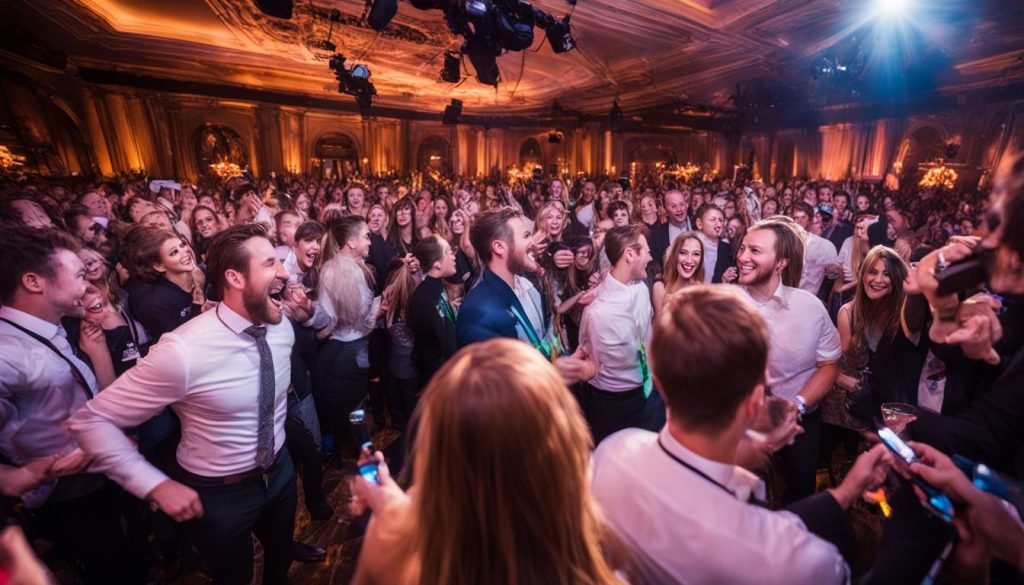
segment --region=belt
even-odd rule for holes
[[[269,484],[270,474],[277,470],[283,461],[286,448],[280,448],[273,462],[265,468],[258,468],[235,474],[218,477],[210,477],[198,475],[190,472],[178,465],[180,475],[183,483],[195,487],[214,487],[241,484],[260,479],[266,488]]]
[[[593,394],[607,400],[627,400],[636,398],[637,394],[643,394],[644,390],[643,386],[628,390],[622,391],[608,391],[597,388],[588,383],[586,386],[587,390]]]

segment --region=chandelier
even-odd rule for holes
[[[934,188],[939,187],[950,190],[954,188],[955,183],[958,178],[958,173],[954,170],[940,163],[936,166],[928,170],[919,182],[919,187],[930,188]]]
[[[222,180],[226,180],[243,175],[241,169],[237,164],[225,161],[221,161],[210,165],[211,170]]]

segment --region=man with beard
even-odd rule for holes
[[[460,308],[456,323],[457,342],[460,347],[498,337],[518,338],[529,343],[549,358],[557,358],[555,364],[568,384],[592,378],[596,373],[596,367],[582,349],[570,356],[557,357],[557,348],[552,347],[549,331],[551,313],[545,302],[544,297],[523,275],[538,270],[538,265],[531,249],[533,241],[532,232],[518,211],[509,206],[485,211],[477,217],[470,231],[471,242],[485,269],[480,281],[468,293]]]
[[[6,246],[0,252],[0,370],[0,464],[16,466],[12,476],[5,477],[4,492],[20,496],[37,532],[68,552],[82,572],[85,583],[145,583],[147,570],[140,559],[134,558],[120,523],[117,489],[100,475],[83,473],[90,462],[64,427],[65,420],[103,387],[81,353],[70,341],[61,321],[65,317],[84,317],[81,299],[86,289],[85,268],[74,251],[79,247],[71,236],[57,230],[20,227],[5,231]],[[99,344],[105,347],[100,330]]]
[[[208,276],[223,302],[161,338],[148,356],[70,418],[69,427],[80,447],[94,459],[94,467],[185,526],[217,583],[250,583],[253,572],[253,532],[264,546],[263,584],[284,584],[292,557],[292,534],[296,505],[295,471],[284,444],[287,394],[294,334],[291,324],[282,321],[286,274],[264,229],[257,225],[236,225],[214,236],[208,251]],[[168,405],[181,419],[182,433],[173,480],[145,460],[122,430],[147,420]]]
[[[768,325],[770,336],[770,347],[766,379],[774,395],[794,402],[799,410],[805,432],[796,439],[795,443],[779,452],[782,474],[786,482],[784,503],[790,503],[814,493],[821,426],[821,416],[816,407],[830,390],[839,373],[838,361],[841,356],[840,338],[823,305],[813,294],[797,288],[802,270],[804,245],[795,227],[779,220],[764,220],[753,225],[745,235],[738,254],[739,281]]]

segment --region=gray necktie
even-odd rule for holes
[[[267,331],[265,327],[253,325],[245,329],[245,333],[256,339],[260,360],[258,426],[256,461],[257,466],[261,468],[269,467],[274,458],[274,410],[276,383],[273,360],[270,348],[266,338]]]

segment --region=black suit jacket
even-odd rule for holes
[[[853,227],[845,222],[839,221],[832,230],[827,239],[832,242],[838,253],[846,239],[853,235]]]
[[[414,336],[414,355],[421,386],[425,386],[442,364],[457,351],[457,343],[455,322],[449,319],[442,307],[441,300],[444,286],[441,280],[428,276],[416,287],[409,300],[407,311],[407,323]]]
[[[663,223],[657,225],[651,229],[648,238],[648,244],[651,251],[652,260],[649,266],[648,272],[654,274],[659,274],[663,272],[664,266],[665,255],[670,245],[669,236],[669,223]]]
[[[721,283],[725,272],[728,268],[736,266],[735,260],[733,256],[732,248],[729,243],[719,240],[718,245],[716,263],[712,283]]]

